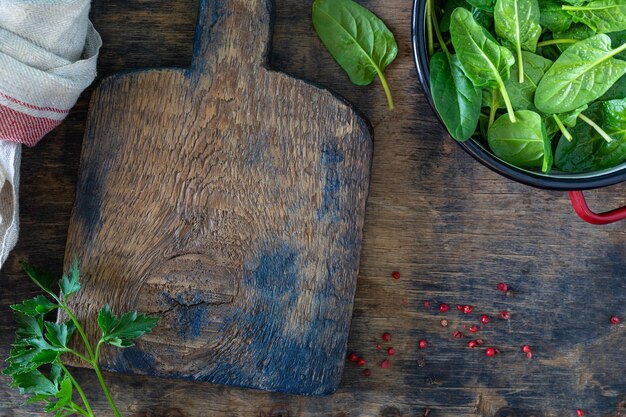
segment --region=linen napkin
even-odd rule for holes
[[[0,267],[17,241],[19,225],[19,173],[21,157],[21,145],[33,146],[49,132],[60,124],[75,104],[81,92],[93,82],[96,74],[96,62],[102,40],[88,19],[90,0],[0,0]]]

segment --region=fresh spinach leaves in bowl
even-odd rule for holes
[[[583,173],[611,168],[626,162],[626,0],[426,0],[426,36],[430,59],[430,88],[435,108],[452,137],[458,141],[475,140],[488,147],[497,157],[514,166],[549,173],[554,167],[562,172]]]

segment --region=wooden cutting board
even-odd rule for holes
[[[83,291],[71,302],[92,336],[99,332],[95,318],[100,307],[108,302],[116,314],[133,309],[162,315],[159,326],[130,349],[105,349],[101,360],[105,369],[166,377],[186,378],[225,384],[312,395],[332,393],[338,386],[343,368],[357,276],[366,198],[368,193],[372,144],[370,127],[347,102],[309,83],[269,69],[267,56],[271,37],[271,2],[267,0],[201,0],[193,64],[190,69],[159,69],[119,74],[104,80],[93,95],[83,151],[76,199],[68,234],[66,261],[77,255],[83,275]]]

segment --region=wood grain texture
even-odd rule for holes
[[[206,381],[239,386],[314,395],[333,393],[339,385],[344,362],[357,277],[372,150],[370,127],[346,102],[313,85],[267,68],[267,54],[270,37],[270,2],[263,0],[202,0],[200,8],[194,58],[190,70],[150,70],[110,76],[93,93],[75,205],[69,228],[66,261],[78,256],[84,276],[83,290],[71,303],[89,333],[96,335],[98,307],[108,302],[115,313],[134,309],[163,317],[156,329],[131,349],[106,349],[102,359],[104,369]]]
[[[310,2],[276,0],[272,68],[314,81],[342,94],[364,112],[375,128],[375,142],[371,184],[349,348],[365,356],[373,375],[365,379],[359,366],[347,364],[338,393],[324,398],[310,398],[226,387],[213,384],[114,374],[105,374],[126,417],[394,417],[422,417],[428,408],[430,417],[502,417],[508,414],[520,417],[568,417],[581,407],[591,416],[626,417],[626,328],[607,326],[610,313],[626,316],[626,223],[594,228],[576,218],[564,193],[535,190],[501,178],[472,160],[444,133],[422,93],[412,59],[410,43],[411,2],[403,0],[364,0],[360,2],[382,17],[398,38],[399,58],[386,70],[397,108],[389,113],[381,86],[355,87],[323,48],[310,26]],[[34,150],[25,150],[22,174],[22,230],[19,245],[2,271],[0,278],[0,355],[6,356],[14,328],[8,305],[38,293],[19,270],[18,260],[27,259],[60,274],[75,186],[88,97],[84,97],[66,123]],[[93,20],[105,39],[100,68],[102,77],[126,68],[189,66],[191,62],[197,0],[93,0]],[[510,322],[498,322],[482,336],[501,349],[503,354],[489,361],[478,351],[471,351],[450,340],[451,332],[440,327],[440,314],[422,307],[423,299],[448,302],[454,311],[447,314],[453,328],[467,322],[455,310],[456,303],[473,303],[477,315],[483,311],[493,314],[506,307],[512,313]],[[8,380],[0,375],[0,415],[11,417],[44,416],[37,407],[21,407],[22,398],[3,383]],[[599,210],[617,207],[626,201],[626,183],[609,188],[586,193],[592,207]],[[75,373],[94,402],[97,416],[112,416],[93,376],[88,370],[76,369]],[[391,331],[396,352],[387,371],[377,366],[386,356],[375,347],[384,331]],[[506,298],[495,290],[495,285],[504,279],[514,288],[514,296]],[[534,346],[534,361],[528,361],[520,351],[522,342]],[[421,352],[416,346],[421,337],[430,340],[430,348]],[[403,273],[399,282],[389,278],[394,269]]]

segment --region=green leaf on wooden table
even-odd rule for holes
[[[437,52],[430,60],[430,84],[434,105],[452,137],[457,140],[464,141],[470,138],[476,129],[480,117],[481,101],[481,89],[474,86],[462,70],[457,57],[446,52]]]
[[[67,348],[67,345],[72,335],[75,330],[75,326],[72,322],[60,324],[49,322],[45,322],[46,333],[46,337],[49,342],[53,346],[57,348]]]
[[[551,170],[553,161],[552,148],[541,116],[534,112],[525,110],[516,113],[517,123],[512,123],[505,115],[498,118],[488,131],[488,143],[495,155],[507,162],[521,168],[540,168],[546,173]]]
[[[398,51],[397,43],[392,33],[386,26],[383,21],[370,11],[352,0],[315,0],[312,7],[312,18],[314,27],[321,40],[334,58],[347,73],[354,84],[361,85],[370,85],[378,75],[385,91],[390,109],[394,107],[392,96],[384,73],[386,69],[396,58]]]
[[[102,331],[102,340],[107,343],[116,346],[124,348],[135,345],[130,340],[135,339],[152,330],[159,320],[157,317],[151,317],[144,314],[139,314],[135,311],[127,313],[118,318],[112,314],[110,308],[107,303],[101,310],[98,317],[98,323]]]
[[[622,0],[597,0],[584,4],[568,6],[570,5],[563,6],[563,10],[565,10],[572,15],[574,21],[584,23],[598,33],[607,33],[626,30],[626,3]]]
[[[579,122],[571,132],[573,139],[570,143],[564,137],[560,139],[555,153],[557,167],[566,172],[586,172],[607,169],[618,165],[626,161],[626,99],[594,103],[584,114],[602,127],[611,137],[612,141],[608,142],[595,130],[589,124]]]
[[[31,394],[39,394],[51,396],[54,396],[58,391],[55,385],[44,375],[40,371],[34,370],[32,371],[13,375],[11,385],[14,388],[18,388],[22,394],[28,393]]]
[[[606,35],[600,34],[582,41],[578,42],[566,50],[547,72],[539,84],[535,98],[535,105],[541,112],[549,114],[568,112],[574,110],[599,98],[621,77],[626,73],[626,61],[622,61],[613,57],[626,49],[626,44],[616,49],[611,49],[611,39]]]
[[[20,304],[10,306],[10,308],[14,310],[25,314],[32,317],[37,316],[42,314],[46,314],[52,311],[59,306],[51,301],[43,295],[39,295],[31,299],[25,301]]]
[[[524,79],[524,67],[522,50],[526,50],[532,52],[536,51],[538,41],[542,31],[540,24],[540,12],[538,0],[497,0],[496,6],[494,12],[495,27],[497,35],[507,43],[511,45],[516,52],[518,68],[518,79],[521,84]]]
[[[57,281],[52,275],[47,272],[39,270],[27,262],[22,262],[22,268],[31,279],[35,283],[46,292],[49,294],[54,294],[53,284]]]
[[[470,12],[462,8],[457,8],[452,14],[450,34],[460,63],[466,75],[476,86],[498,88],[503,97],[511,122],[516,121],[512,106],[503,82],[510,77],[510,68],[515,62],[513,55],[507,48],[501,46],[496,42],[488,31],[477,23]]]
[[[562,32],[570,28],[573,21],[572,17],[568,12],[563,10],[560,2],[556,0],[539,0],[540,14],[540,23],[542,27],[546,28],[552,32]]]
[[[60,282],[59,281],[59,286],[65,298],[67,298],[71,295],[77,293],[80,289],[78,262],[76,258],[74,258],[69,274],[64,274]]]

